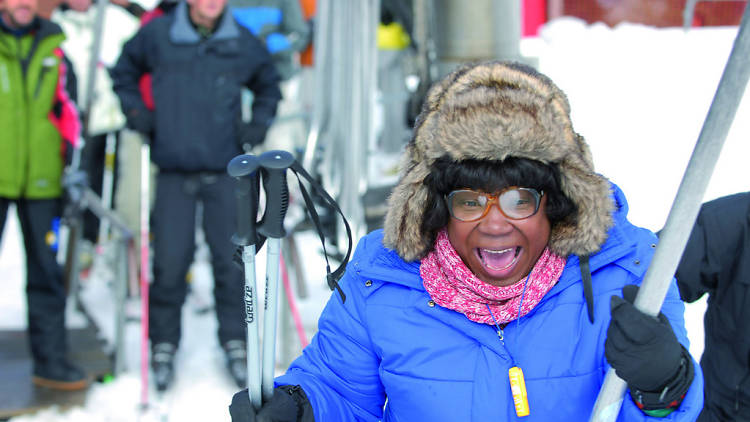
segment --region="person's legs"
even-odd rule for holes
[[[220,175],[211,183],[204,183],[202,187],[202,196],[204,207],[203,226],[205,237],[211,253],[211,260],[214,278],[214,292],[217,316],[219,324],[219,339],[222,345],[231,340],[244,339],[245,335],[244,314],[244,276],[241,268],[232,261],[235,248],[230,239],[236,230],[236,201],[234,191],[234,181],[227,175]]]
[[[186,275],[193,258],[195,246],[195,219],[196,199],[195,192],[191,192],[189,186],[189,177],[179,173],[160,173],[157,178],[156,200],[152,215],[153,263],[153,273],[154,279],[149,292],[150,312],[149,329],[152,345],[165,342],[178,346],[181,330],[181,310],[187,292]]]
[[[229,372],[239,387],[245,387],[247,378],[246,359],[244,292],[244,276],[240,267],[233,262],[234,246],[230,240],[236,229],[236,200],[234,194],[234,183],[228,175],[220,175],[203,182],[202,189],[202,196],[204,207],[203,227],[206,240],[211,252],[211,259],[214,277],[214,293],[217,317],[219,324],[218,334],[220,343],[225,351]]]
[[[34,376],[33,381],[37,384],[59,389],[75,389],[84,388],[87,384],[83,372],[71,365],[67,359],[67,347],[65,321],[65,308],[67,296],[64,285],[62,271],[56,260],[56,254],[47,243],[47,236],[52,227],[52,220],[60,216],[61,204],[60,199],[49,199],[37,200],[21,199],[16,202],[18,214],[26,251],[27,276],[28,328],[31,352],[34,362]]]
[[[174,377],[174,358],[181,335],[181,312],[187,290],[186,275],[193,258],[195,246],[195,226],[196,192],[190,186],[191,177],[176,173],[160,173],[157,177],[156,199],[152,214],[153,256],[153,273],[154,279],[149,292],[149,334],[152,349],[151,362],[156,386],[159,391],[164,391],[170,386]]]

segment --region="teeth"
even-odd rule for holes
[[[484,264],[489,268],[493,270],[497,270],[501,271],[511,267],[516,263],[520,249],[511,247],[512,248],[508,248],[500,250],[480,249],[480,256]],[[510,252],[514,251],[512,260],[505,266],[499,267],[494,266],[487,262],[487,259],[484,258],[484,254],[491,254],[496,255],[505,254]]]
[[[482,249],[482,252],[493,254],[503,254],[509,252],[509,251],[514,248],[505,248],[507,249],[500,250],[496,250]]]

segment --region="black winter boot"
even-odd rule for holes
[[[247,388],[247,361],[246,342],[242,340],[229,340],[223,347],[225,352],[227,367],[232,377],[239,388]]]
[[[152,348],[151,364],[154,376],[154,381],[158,392],[162,392],[168,389],[171,385],[174,378],[174,358],[177,347],[169,343],[157,343]]]
[[[41,362],[35,362],[32,377],[32,383],[38,386],[45,387],[53,389],[71,391],[85,389],[88,385],[88,381],[84,372],[66,359],[58,359]]]

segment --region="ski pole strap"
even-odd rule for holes
[[[337,203],[309,174],[295,159],[290,168],[297,177],[301,192],[305,201],[308,212],[315,226],[321,241],[326,262],[327,284],[331,290],[337,290],[342,299],[342,303],[346,301],[346,296],[337,281],[343,276],[352,251],[352,238],[350,225]],[[314,191],[326,200],[331,207],[341,216],[345,226],[348,240],[348,245],[346,254],[338,268],[331,273],[329,260],[325,245],[325,241],[320,221],[313,202],[309,194],[305,188],[300,178],[300,175],[307,180]]]
[[[594,324],[593,295],[592,280],[589,262],[589,255],[584,255],[579,257],[580,269],[582,277],[584,294],[585,299],[587,307],[588,316],[591,323]]]

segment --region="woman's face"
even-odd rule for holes
[[[449,240],[464,262],[480,280],[496,286],[504,286],[511,285],[527,275],[531,270],[547,245],[550,234],[550,223],[546,215],[546,194],[541,199],[538,212],[530,217],[519,220],[507,219],[494,203],[486,216],[478,221],[464,222],[451,217],[447,227]]]

